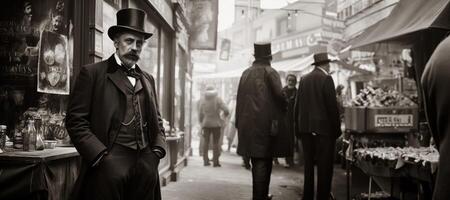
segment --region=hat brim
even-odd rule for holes
[[[326,59],[328,60],[324,60],[319,62],[315,62],[310,65],[318,65],[326,63],[329,63],[333,61],[330,59]]]
[[[144,31],[127,26],[115,25],[116,26],[111,26],[108,30],[108,35],[112,41],[113,39],[114,41],[114,37],[117,33],[129,31],[138,33],[143,35],[145,40],[149,38],[154,34],[152,33],[144,32]]]

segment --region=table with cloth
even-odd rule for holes
[[[57,147],[55,148],[29,152],[10,149],[10,150],[0,154],[0,199],[8,200],[21,199],[37,199],[60,200],[68,199],[68,197],[78,175],[81,162],[81,158],[75,148],[71,147]]]

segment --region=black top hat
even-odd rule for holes
[[[271,43],[255,43],[254,46],[254,57],[257,58],[272,58],[271,47]]]
[[[311,64],[313,65],[317,65],[315,66],[322,64],[331,62],[331,61],[328,57],[328,53],[317,53],[313,55],[314,59],[314,63]]]
[[[113,26],[111,26],[108,30],[108,36],[112,39],[114,39],[115,34],[125,31],[130,31],[139,33],[143,35],[145,39],[146,39],[150,38],[153,34],[144,31],[144,22],[146,15],[146,14],[143,10],[131,8],[125,8],[127,9],[122,9],[117,12],[116,15],[117,21],[117,25]]]

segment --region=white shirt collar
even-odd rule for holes
[[[122,62],[117,54],[118,53],[114,53],[114,57],[116,61],[119,66],[122,65]],[[135,63],[131,68],[133,68],[131,69],[135,68]]]
[[[319,69],[327,75],[329,75],[329,73],[327,71],[320,67],[316,67]]]

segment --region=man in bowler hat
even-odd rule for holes
[[[330,60],[327,53],[318,53],[314,55],[314,63],[315,67],[313,71],[303,76],[299,84],[297,95],[295,110],[296,126],[298,132],[303,146],[305,164],[304,169],[304,189],[303,200],[314,200],[314,165],[317,164],[317,200],[328,200],[330,196],[333,172],[333,163],[336,139],[341,135],[339,112],[337,105],[335,86],[332,78],[329,73],[330,64]]]
[[[270,65],[272,58],[270,43],[263,43],[259,44],[254,44],[254,54],[255,60],[251,66],[244,71],[240,79],[237,94],[235,124],[238,130],[238,142],[237,153],[245,158],[250,158],[252,165],[253,191],[253,200],[263,200],[270,199],[273,197],[269,193],[270,178],[272,169],[272,158],[289,156],[279,151],[282,147],[278,146],[278,137],[284,135],[282,126],[287,103],[282,94],[282,88],[279,74]]]
[[[161,199],[158,171],[159,160],[166,155],[166,146],[164,130],[158,107],[154,78],[149,74],[145,72],[136,64],[139,59],[145,40],[151,37],[152,33],[145,32],[144,28],[145,12],[138,9],[122,9],[117,12],[117,25],[108,28],[108,35],[115,45],[116,52],[105,61],[83,66],[81,69],[70,97],[67,111],[66,126],[72,141],[82,158],[82,167],[72,194],[72,199],[129,199],[150,200]]]

